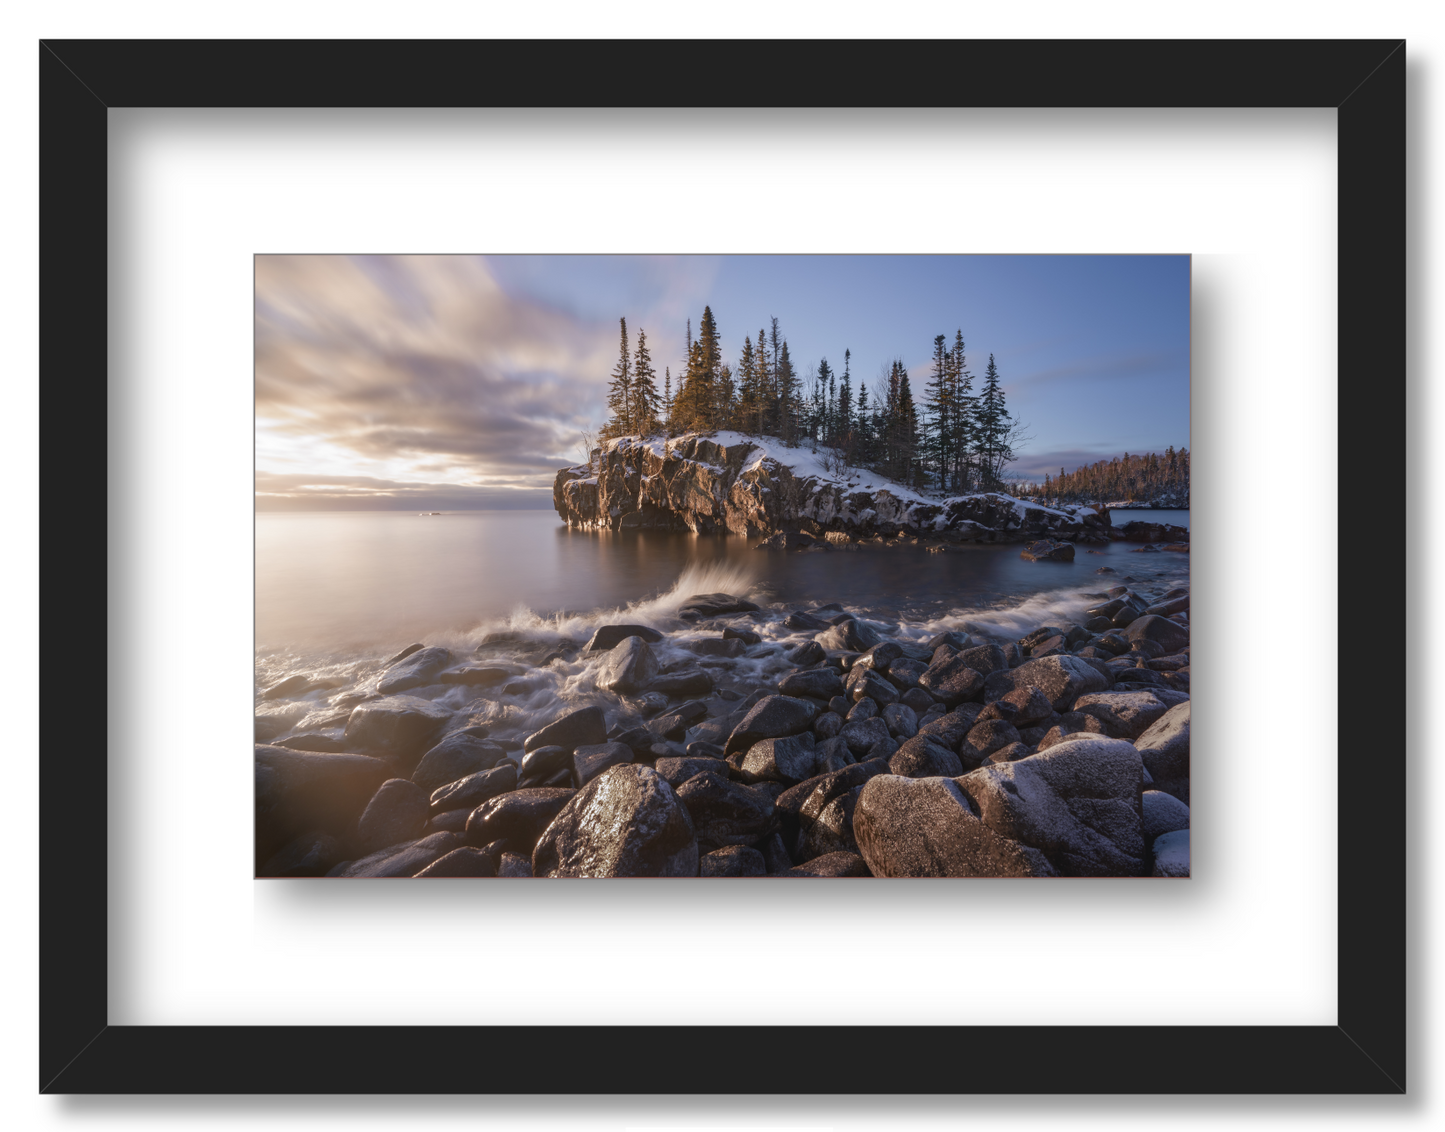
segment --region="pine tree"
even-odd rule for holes
[[[639,328],[632,383],[635,412],[633,428],[637,433],[645,435],[655,431],[661,426],[658,419],[659,399],[655,379],[655,374],[646,345],[645,329]]]
[[[665,367],[665,386],[663,411],[665,428],[668,434],[672,435],[673,395],[670,367]]]
[[[787,446],[795,448],[798,434],[799,404],[799,383],[789,353],[788,343],[784,338],[781,347],[776,375],[779,394],[781,437]]]
[[[957,433],[955,394],[952,382],[953,367],[945,336],[941,334],[934,337],[933,374],[925,386],[924,399],[925,416],[922,443],[923,464],[936,478],[940,490],[947,491],[949,484],[949,475]]]
[[[1003,465],[1014,456],[1008,445],[1008,434],[1010,430],[1010,417],[1005,406],[1005,398],[999,382],[994,356],[991,353],[984,379],[984,387],[979,396],[975,450],[978,454],[982,489],[992,491],[1002,486],[1001,474]]]
[[[608,406],[611,416],[601,432],[603,439],[630,434],[632,430],[633,395],[631,362],[629,356],[626,322],[625,317],[620,319],[620,329],[621,346],[619,360],[611,376],[609,387]]]
[[[861,466],[870,466],[875,457],[872,420],[868,402],[868,388],[866,382],[860,380],[858,398],[855,452],[854,461]]]
[[[957,416],[957,425],[952,472],[956,492],[968,492],[970,483],[969,456],[976,427],[976,401],[972,391],[973,376],[967,368],[964,340],[960,328],[956,333],[954,344],[950,354],[950,362]]]
[[[750,337],[746,337],[738,362],[738,419],[740,429],[755,434],[761,434],[764,403],[758,381],[755,351]]]
[[[775,415],[774,411],[775,399],[774,373],[766,343],[766,328],[760,329],[755,354],[755,378],[760,406],[757,430],[760,435],[770,432],[775,424]]]
[[[817,380],[822,412],[821,427],[821,442],[827,446],[833,446],[835,439],[834,414],[835,416],[834,399],[836,391],[835,376],[825,356],[820,361],[817,368]]]
[[[855,433],[853,414],[853,402],[850,371],[851,349],[845,349],[845,371],[840,384],[838,399],[839,444],[851,458],[854,447]]]

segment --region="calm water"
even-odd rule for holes
[[[919,628],[971,623],[1005,633],[1020,631],[1084,608],[1084,596],[1116,584],[1127,575],[1156,590],[1188,580],[1188,554],[1136,554],[1123,542],[1079,550],[1075,563],[1031,563],[1020,558],[1018,545],[974,546],[941,555],[914,548],[866,546],[855,552],[771,553],[751,550],[746,539],[649,532],[607,534],[568,532],[552,511],[447,513],[434,517],[401,512],[265,513],[256,515],[256,639],[258,672],[284,669],[298,661],[382,656],[412,641],[461,645],[493,629],[552,623],[579,631],[627,607],[639,619],[660,615],[693,592],[746,592],[761,604],[807,605],[837,601],[858,613]],[[1115,525],[1137,518],[1188,526],[1188,511],[1114,512]],[[1118,574],[1097,575],[1106,564]]]

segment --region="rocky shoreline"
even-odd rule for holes
[[[1079,621],[1042,625],[1014,640],[958,629],[915,641],[834,604],[771,610],[730,594],[696,594],[653,624],[602,624],[586,642],[521,631],[491,634],[468,656],[440,646],[411,645],[354,687],[297,673],[258,694],[255,759],[255,863],[258,877],[588,877],[1189,876],[1189,589],[1150,593],[1136,584],[1100,591]],[[565,703],[542,727],[520,727],[508,705],[533,696],[543,675],[565,691]]]

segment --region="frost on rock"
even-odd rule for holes
[[[781,532],[842,533],[859,536],[911,533],[945,541],[1011,541],[1043,535],[1103,542],[1108,525],[1093,508],[1047,508],[995,492],[935,499],[864,469],[830,467],[829,453],[788,447],[776,438],[723,431],[709,434],[612,438],[601,445],[593,466],[579,465],[558,471],[554,484],[554,507],[570,527],[616,530],[634,528],[726,532],[762,539]]]

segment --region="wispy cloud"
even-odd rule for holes
[[[459,256],[407,257],[262,256],[256,259],[255,335],[258,450],[283,464],[288,438],[299,448],[323,447],[355,457],[356,465],[435,488],[439,479],[470,489],[541,489],[549,486],[554,469],[572,460],[579,427],[599,417],[603,385],[616,349],[616,323],[590,320],[503,291],[480,258]]]
[[[486,487],[454,484],[400,481],[368,476],[334,476],[299,474],[280,474],[258,471],[255,478],[256,508],[261,511],[374,509],[430,510],[550,509],[553,503],[550,490],[531,488],[519,482]]]

